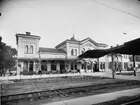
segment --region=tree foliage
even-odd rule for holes
[[[16,49],[11,47],[12,46],[9,46],[2,42],[2,37],[0,37],[0,75],[5,74],[6,70],[11,68],[15,66],[16,62],[16,60],[17,58],[16,59],[17,51]]]

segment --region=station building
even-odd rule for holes
[[[46,72],[56,71],[59,72],[68,72],[72,70],[79,70],[82,72],[92,72],[97,71],[97,59],[79,59],[78,56],[88,50],[99,49],[107,49],[108,47],[108,45],[102,43],[98,43],[93,40],[90,38],[89,37],[84,39],[80,41],[75,39],[73,34],[73,37],[62,42],[55,46],[55,48],[40,47],[39,44],[41,37],[39,36],[33,35],[32,36],[30,32],[26,32],[26,34],[19,34],[21,33],[16,34],[16,39],[18,55],[18,66],[17,73],[19,74],[20,72],[27,71],[32,71],[37,72],[40,70],[45,73]],[[99,70],[102,71],[108,70],[109,68],[110,57],[108,57],[107,55],[99,59],[100,62],[98,71]]]

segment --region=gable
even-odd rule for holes
[[[85,43],[90,42],[96,46],[99,45],[97,43],[90,38],[87,38],[83,40],[80,42],[81,45]]]
[[[97,48],[97,45],[90,40],[85,40],[87,41],[83,41],[85,42],[81,44],[81,47],[92,48]]]

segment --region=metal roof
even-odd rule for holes
[[[60,49],[50,48],[40,47],[39,50],[41,52],[45,52],[58,53],[62,53],[66,54],[66,52],[64,50]]]

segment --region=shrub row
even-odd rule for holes
[[[37,71],[39,72],[31,71],[24,71],[19,74],[24,75],[31,75],[44,74],[57,74],[70,73],[76,73],[81,71],[79,70],[73,70],[69,71],[63,70],[59,71],[61,70],[52,70],[50,71]]]

